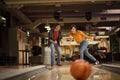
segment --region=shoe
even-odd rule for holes
[[[52,67],[55,65],[51,64],[51,68]]]
[[[99,61],[97,61],[96,60],[95,65],[98,65],[99,63]]]
[[[63,66],[61,64],[57,64],[57,66]]]
[[[49,67],[48,70],[52,70],[53,68],[54,67]]]

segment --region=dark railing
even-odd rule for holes
[[[29,63],[29,56],[30,50],[19,50],[19,52],[22,52],[22,64],[24,65],[28,65]]]

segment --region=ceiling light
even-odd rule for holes
[[[111,31],[112,29],[112,27],[97,27],[100,29],[105,29]]]
[[[109,36],[96,36],[96,38],[109,38]]]
[[[2,20],[6,20],[6,18],[2,17],[1,18]]]
[[[120,14],[120,9],[110,9],[106,10],[100,13],[101,14]]]
[[[105,32],[98,32],[100,36],[101,35],[105,35]]]
[[[120,9],[110,9],[112,10],[107,10],[107,13],[120,13]]]
[[[27,32],[27,36],[30,36],[30,32],[28,30]]]
[[[48,31],[52,30],[50,29],[52,28],[47,28]]]
[[[48,25],[46,25],[45,28],[50,28],[50,26]]]

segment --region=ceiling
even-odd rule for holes
[[[46,29],[43,27],[47,24],[50,24],[50,26],[54,26],[55,23],[60,23],[62,26],[63,31],[65,32],[69,31],[70,27],[68,27],[72,24],[75,24],[80,27],[77,28],[84,30],[85,31],[92,31],[95,33],[99,31],[104,31],[108,33],[108,31],[106,31],[106,28],[97,28],[100,27],[119,27],[120,23],[120,1],[118,0],[4,0],[5,5],[7,8],[9,12],[11,12],[14,17],[19,20],[19,26],[21,26],[24,28],[32,30],[32,32],[46,32]]]

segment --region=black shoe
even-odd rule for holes
[[[61,64],[57,64],[57,66],[63,66]]]

